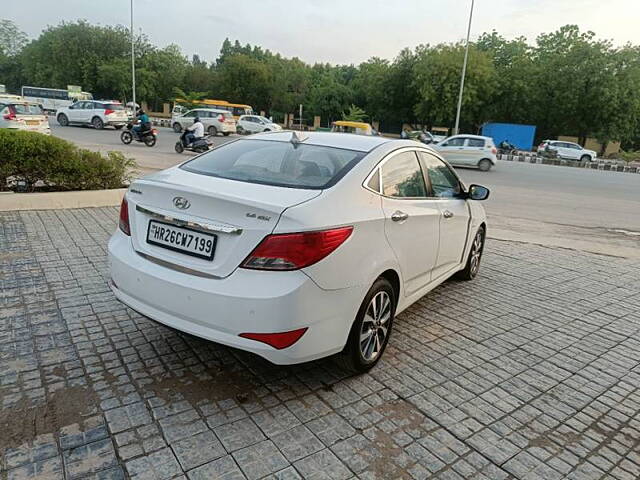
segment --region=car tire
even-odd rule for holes
[[[237,134],[242,135],[245,133],[243,127],[241,126],[237,126],[236,130]]]
[[[91,124],[93,127],[94,128],[98,130],[102,130],[104,127],[104,123],[101,118],[97,117],[95,117],[91,120]]]
[[[181,123],[175,122],[172,127],[175,133],[181,133],[182,129]]]
[[[69,122],[68,117],[64,114],[62,113],[58,115],[57,120],[60,125],[64,127],[69,126]]]
[[[184,152],[184,146],[183,146],[181,141],[176,142],[176,143],[174,148],[176,152],[180,154]]]
[[[225,137],[229,136],[231,132],[223,132],[223,134]]]
[[[478,166],[479,170],[485,172],[489,171],[492,167],[493,166],[492,162],[488,159],[483,159],[479,161]]]
[[[592,161],[592,159],[590,155],[583,155],[580,159],[581,162],[587,163]]]
[[[262,131],[265,132],[269,132],[272,130],[268,128],[266,128]]]
[[[208,127],[207,131],[210,136],[217,136],[218,131],[216,127],[215,126],[212,126]]]
[[[381,358],[388,343],[392,330],[397,301],[395,292],[390,282],[383,277],[379,277],[367,293],[361,305],[348,337],[347,342],[339,358],[343,367],[350,372],[364,373],[374,367]]]
[[[114,125],[114,128],[117,130],[119,130],[123,128],[123,125]]]
[[[467,262],[464,269],[458,272],[455,276],[457,279],[467,281],[473,280],[477,275],[479,270],[485,242],[485,229],[482,225],[475,234],[467,260]]]

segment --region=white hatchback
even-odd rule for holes
[[[0,128],[33,131],[49,135],[51,132],[48,118],[45,114],[41,105],[36,103],[24,101],[18,101],[7,98],[0,98]]]
[[[237,122],[237,132],[241,134],[245,133],[249,134],[273,131],[278,131],[282,130],[282,127],[265,117],[257,115],[242,115]]]
[[[255,353],[277,364],[300,363],[341,352],[348,366],[357,371],[366,371],[380,359],[390,336],[395,316],[454,274],[469,280],[477,275],[483,250],[486,227],[485,210],[476,200],[484,200],[490,192],[482,186],[465,187],[451,168],[433,150],[411,141],[348,134],[280,132],[254,135],[229,142],[180,165],[135,181],[126,193],[121,206],[119,227],[108,242],[112,292],[127,306],[161,323],[196,336]]]
[[[437,151],[452,165],[456,166],[471,167],[476,167],[483,171],[487,171],[497,164],[496,148],[492,138],[478,135],[456,135],[447,138],[432,146]]]
[[[236,132],[236,122],[231,113],[225,110],[206,108],[198,108],[183,113],[177,110],[173,112],[172,121],[172,126],[175,132],[179,133],[193,124],[196,117],[199,118],[204,127],[207,134],[213,136],[221,133],[226,136]]]

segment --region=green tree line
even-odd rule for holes
[[[405,48],[392,60],[374,57],[358,65],[308,64],[297,58],[287,58],[260,47],[225,40],[216,61],[208,62],[195,55],[188,59],[175,44],[159,49],[141,34],[136,39],[137,96],[155,109],[176,98],[176,91],[190,97],[222,98],[235,103],[246,103],[279,119],[285,113],[298,112],[298,104],[303,104],[306,120],[320,114],[325,125],[355,107],[362,109],[368,120],[380,122],[382,131],[399,131],[403,123],[448,127],[454,123],[464,45],[458,42]],[[531,44],[524,38],[506,39],[495,31],[482,34],[471,44],[462,108],[462,131],[476,133],[486,121],[536,124],[538,138],[554,138],[558,135],[593,136],[604,141],[622,141],[625,147],[637,147],[640,142],[640,46],[629,44],[619,47],[573,25],[567,25],[554,32],[542,34]],[[131,99],[129,31],[123,26],[100,26],[81,21],[48,27],[35,39],[29,40],[12,21],[0,20],[0,83],[17,92],[22,85],[64,88],[69,84],[80,85],[96,97]]]

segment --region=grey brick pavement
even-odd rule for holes
[[[382,363],[366,376],[348,377],[329,359],[293,367],[276,367],[250,354],[225,348],[158,325],[118,303],[107,287],[106,241],[116,225],[116,208],[0,213],[0,415],[1,479],[301,479],[562,479],[640,479],[640,262],[495,240],[488,245],[481,275],[472,283],[447,282],[401,315]]]

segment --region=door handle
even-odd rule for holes
[[[391,216],[392,221],[397,222],[401,222],[406,220],[409,216],[408,214],[400,211],[395,211]]]
[[[448,210],[445,210],[443,213],[444,218],[450,218],[454,216],[454,213]]]

